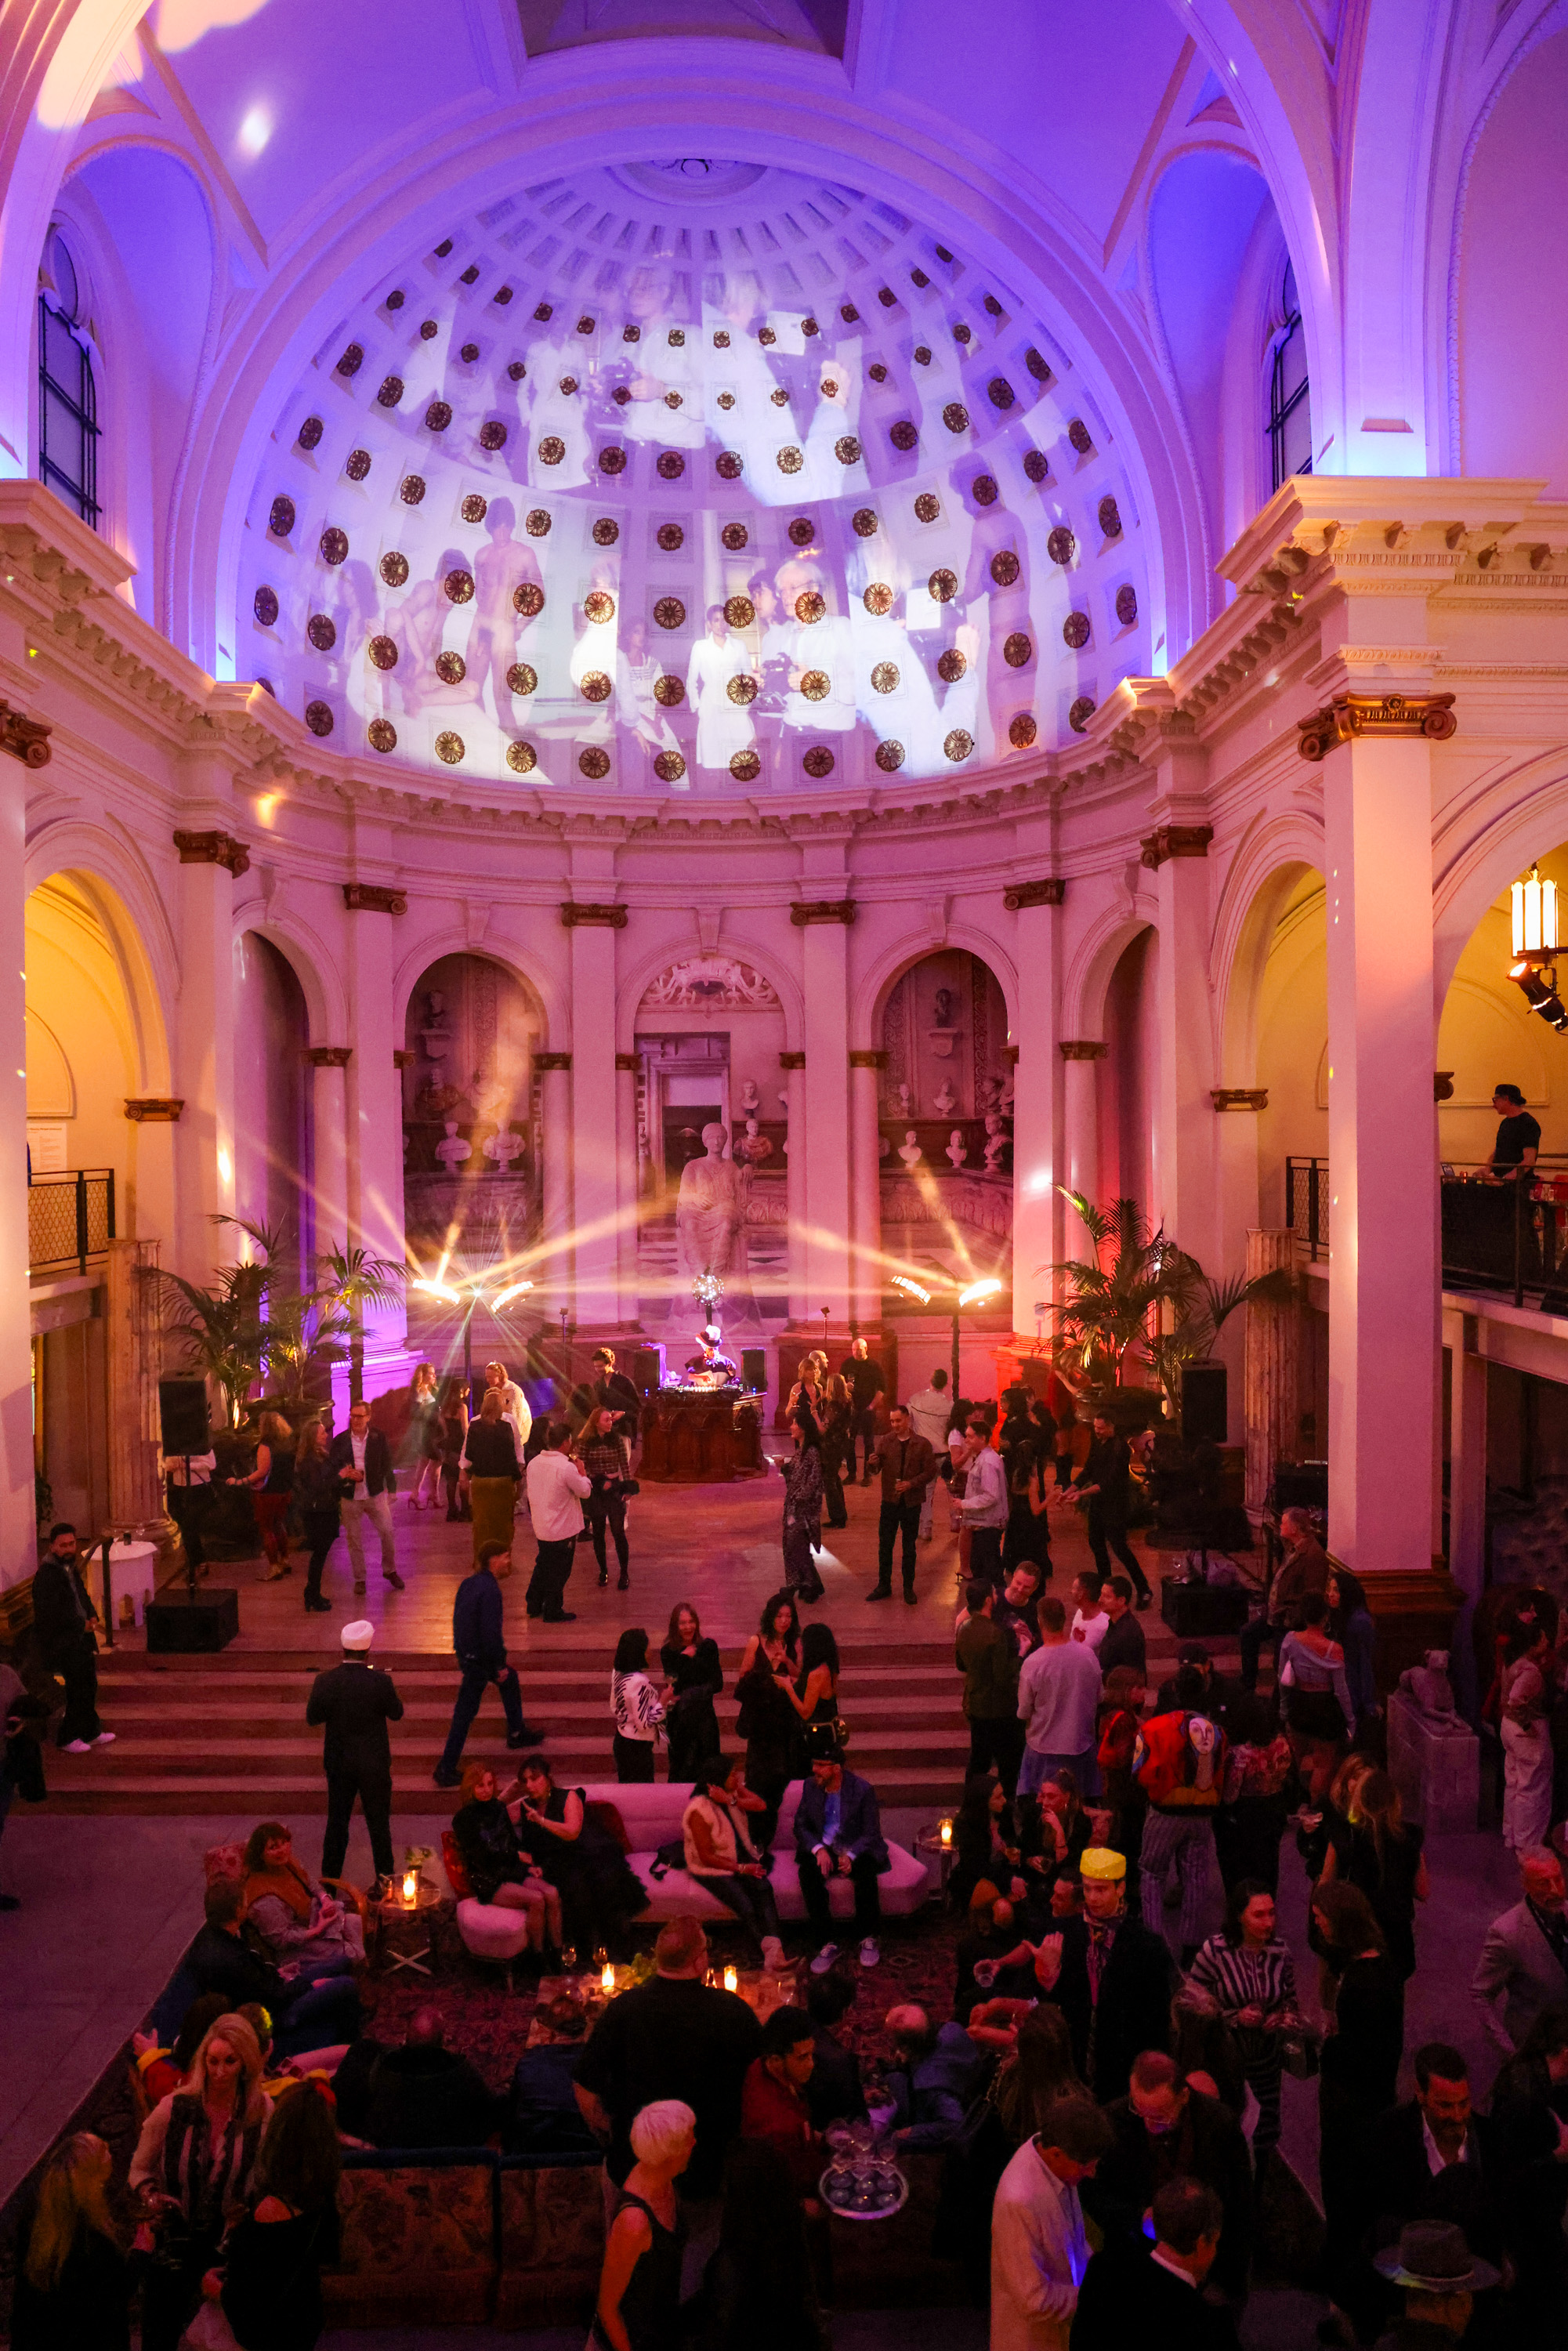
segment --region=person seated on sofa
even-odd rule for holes
[[[228,2012],[228,2002],[220,1991],[202,1994],[189,2005],[170,2046],[162,2046],[156,2032],[132,2033],[132,2043],[144,2096],[152,2105],[184,2085],[205,2033],[220,2015]]]
[[[474,1900],[526,1913],[528,1950],[538,1955],[548,1942],[559,1948],[562,1940],[561,1896],[547,1878],[536,1861],[521,1851],[516,1823],[522,1799],[502,1800],[493,1767],[473,1760],[465,1768],[462,1779],[462,1802],[451,1823]]]
[[[899,2145],[910,2153],[941,2148],[955,2138],[985,2076],[989,2060],[962,2023],[949,2022],[938,2028],[918,2004],[901,2004],[889,2011],[885,2022],[896,2055],[886,2079],[895,2107],[895,2132]]]
[[[575,2095],[576,2075],[582,2054],[587,2019],[583,2008],[569,1998],[559,1998],[537,2009],[531,2032],[538,2036],[519,2057],[513,2077],[508,2111],[503,2128],[503,2147],[508,2155],[525,2155],[544,2165],[585,2156],[599,2159],[601,2146],[580,2112]]]
[[[779,1913],[765,1868],[750,1841],[743,1813],[733,1802],[729,1770],[722,1758],[715,1756],[698,1766],[694,1776],[692,1794],[682,1818],[685,1871],[737,1917],[766,1968],[779,1971],[786,1964],[779,1931]]]
[[[282,1823],[268,1821],[255,1828],[244,1849],[246,1925],[275,1965],[291,1960],[325,1970],[332,1961],[346,1959],[356,1965],[364,1959],[363,1922],[354,1903],[333,1899],[321,1881],[313,1880],[293,1855],[291,1831]]]
[[[438,2010],[426,2006],[412,2018],[402,2047],[379,2048],[367,2073],[361,2135],[373,2147],[416,2149],[483,2146],[497,2125],[500,2105],[469,2061],[444,2046],[444,2021]]]
[[[518,1846],[540,1867],[547,1881],[559,1890],[567,1936],[581,1949],[604,1944],[615,1958],[624,1957],[627,1924],[646,1904],[647,1895],[612,1830],[589,1813],[583,1788],[559,1789],[554,1785],[550,1765],[541,1754],[524,1757],[516,1791],[507,1791],[507,1802],[519,1791]]]
[[[281,2056],[292,2056],[299,2050],[358,2039],[361,2027],[361,2000],[352,1975],[317,1969],[306,1971],[291,1961],[282,1971],[251,1950],[241,1938],[245,1898],[240,1886],[231,1878],[215,1878],[206,1888],[204,1923],[183,1963],[199,1992],[222,1991],[231,2011],[258,2000],[275,2019],[277,2048]]]
[[[793,1823],[800,1893],[811,1927],[824,1940],[810,1964],[813,1974],[826,1973],[839,1956],[839,1946],[831,1939],[830,1880],[836,1876],[850,1878],[853,1888],[855,1929],[860,1938],[860,1964],[867,1969],[878,1965],[881,1909],[878,1878],[891,1868],[891,1856],[881,1832],[878,1802],[871,1784],[845,1768],[842,1750],[828,1733],[817,1732],[810,1740],[810,1777],[805,1782]]]

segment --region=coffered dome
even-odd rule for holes
[[[288,400],[253,486],[241,571],[239,663],[335,748],[486,780],[619,791],[768,793],[971,771],[1068,738],[1120,677],[1150,668],[1140,529],[1128,479],[1072,358],[1003,283],[874,194],[770,167],[695,155],[671,162],[618,164],[551,180],[494,204],[364,295]]]

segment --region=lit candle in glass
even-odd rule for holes
[[[735,1965],[727,1965],[723,1971],[723,1988],[728,1992],[736,1992],[738,1988],[738,1975]]]
[[[415,1869],[410,1869],[404,1873],[402,1880],[402,1896],[406,1907],[413,1910],[417,1905],[419,1880],[419,1872]]]
[[[605,1962],[601,1971],[601,1989],[606,1997],[612,1996],[615,1990],[615,1970],[612,1963]]]
[[[949,1817],[944,1817],[939,1823],[939,1836],[941,1844],[946,1848],[951,1846],[953,1836],[953,1820]]]

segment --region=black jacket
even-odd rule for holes
[[[402,1719],[403,1704],[388,1675],[368,1665],[345,1662],[317,1676],[308,1705],[307,1725],[324,1726],[323,1766],[328,1773],[350,1773],[366,1780],[391,1779],[391,1752],[387,1722]]]
[[[469,2061],[445,2048],[416,2045],[385,2050],[375,2062],[369,2081],[364,2135],[376,2147],[421,2148],[482,2146],[497,2125],[502,2108]]]
[[[350,1472],[350,1478],[343,1479],[343,1499],[395,1491],[395,1481],[389,1444],[383,1433],[372,1425],[367,1431],[363,1491],[352,1484],[353,1454],[351,1431],[346,1429],[332,1439],[328,1455],[329,1467],[336,1473]]]
[[[502,1591],[488,1567],[475,1569],[458,1586],[454,1604],[453,1639],[455,1652],[463,1666],[480,1666],[491,1672],[499,1672],[507,1663]]]
[[[1129,2346],[1159,2346],[1159,2351],[1237,2351],[1238,2336],[1230,2312],[1209,2302],[1195,2286],[1177,2278],[1145,2252],[1130,2254],[1107,2249],[1091,2258],[1082,2286],[1070,2335],[1071,2351],[1126,2351]]]
[[[96,1641],[91,1629],[97,1616],[78,1561],[66,1562],[47,1553],[36,1569],[31,1590],[34,1625],[43,1662],[52,1670],[58,1670],[75,1656],[84,1642],[96,1648]]]
[[[1472,2116],[1468,2159],[1433,2175],[1427,2163],[1420,2107],[1413,2099],[1387,2112],[1370,2134],[1366,2156],[1366,2210],[1373,2219],[1372,2250],[1395,2244],[1404,2223],[1419,2219],[1441,2219],[1461,2226],[1471,2251],[1495,2265],[1501,2262],[1505,2234],[1496,2126],[1489,2116]]]
[[[1081,2190],[1084,2208],[1100,2224],[1107,2252],[1118,2247],[1129,2254],[1143,2249],[1143,2220],[1157,2189],[1176,2175],[1197,2179],[1219,2195],[1226,2217],[1213,2281],[1238,2300],[1246,2291],[1251,2248],[1251,2171],[1247,2142],[1235,2118],[1221,2102],[1192,2090],[1177,2129],[1158,2138],[1152,2137],[1126,2097],[1117,2099],[1104,2110],[1114,2135],[1114,2143]]]
[[[1046,1995],[1067,2017],[1075,2064],[1100,2103],[1121,2097],[1127,2092],[1132,2061],[1142,2050],[1169,2050],[1174,1973],[1170,1952],[1163,1938],[1147,1928],[1131,1911],[1121,1918],[1101,1980],[1098,2003],[1092,2001],[1088,1966],[1089,1928],[1084,1917],[1070,1917],[1062,1922],[1063,1948],[1058,1984]],[[1094,2041],[1092,2071],[1087,2063],[1092,2023]]]
[[[247,2003],[257,2002],[279,2016],[305,1984],[287,1982],[275,1967],[254,1951],[239,1937],[206,1924],[197,1932],[184,1964],[202,1993],[220,1992],[234,2011]]]

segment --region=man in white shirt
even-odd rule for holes
[[[1019,1714],[1025,1725],[1026,1748],[1018,1784],[1019,1793],[1036,1794],[1046,1779],[1063,1767],[1072,1770],[1082,1798],[1098,1793],[1096,1719],[1103,1682],[1099,1664],[1092,1647],[1069,1640],[1063,1603],[1050,1595],[1039,1603],[1040,1645],[1023,1665],[1019,1684]]]
[[[591,1491],[591,1479],[570,1456],[570,1429],[563,1420],[550,1425],[545,1446],[528,1465],[526,1481],[529,1510],[538,1547],[535,1566],[526,1596],[527,1614],[550,1622],[575,1621],[575,1612],[567,1612],[562,1605],[565,1586],[571,1571],[576,1539],[585,1527],[580,1500]]]
[[[941,1367],[934,1369],[928,1386],[907,1400],[906,1405],[915,1434],[925,1437],[939,1458],[947,1447],[947,1425],[951,1411],[951,1401],[947,1391],[948,1373]],[[922,1541],[932,1540],[935,1479],[924,1489],[918,1534]]]
[[[984,1420],[977,1415],[971,1418],[965,1466],[967,1479],[960,1507],[962,1525],[971,1534],[968,1573],[1000,1586],[1002,1546],[1009,1513],[1006,1469],[1000,1456],[988,1444]]]
[[[1039,2133],[1021,2147],[1007,2167],[997,2189],[992,2216],[990,2351],[1066,2351],[1089,2257],[1078,2187],[1113,2146],[1113,2128],[1098,2107],[1083,2097],[1058,2097],[1047,2106]]]
[[[1092,1649],[1097,1656],[1112,1621],[1101,1602],[1102,1579],[1096,1571],[1081,1571],[1074,1580],[1071,1590],[1075,1610],[1071,1627],[1071,1639]]]

